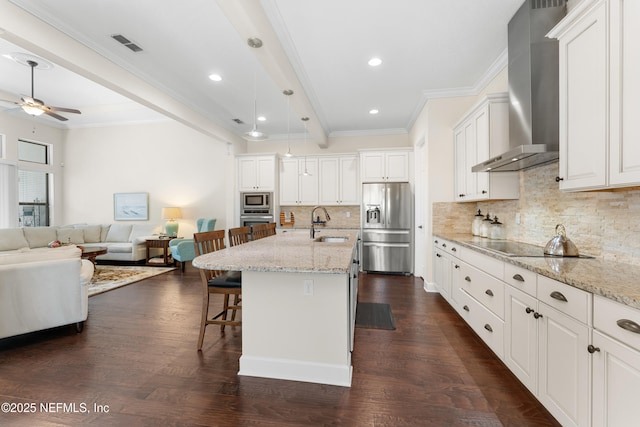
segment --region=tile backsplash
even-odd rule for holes
[[[331,218],[331,219],[326,225],[327,228],[360,228],[360,206],[325,206]],[[309,228],[311,219],[310,217],[313,206],[280,206],[280,212],[292,212],[295,220],[294,228]],[[316,213],[324,220],[324,213],[320,210]],[[275,220],[279,223],[279,219]]]
[[[640,187],[582,192],[561,192],[555,179],[558,174],[558,162],[520,172],[520,200],[494,201],[471,203],[434,203],[432,209],[434,234],[439,231],[470,233],[472,220],[477,209],[498,217],[506,228],[507,239],[544,246],[555,234],[555,225],[564,224],[567,235],[576,245],[581,253],[590,255],[607,260],[640,265]],[[516,216],[520,213],[520,224],[516,224]]]

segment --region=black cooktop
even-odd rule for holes
[[[497,252],[505,256],[513,257],[520,256],[528,257],[537,256],[544,256],[544,247],[520,242],[499,240],[483,240],[479,241],[474,241],[472,245],[491,251]]]
[[[471,244],[480,248],[498,253],[504,256],[511,257],[537,257],[564,258],[560,256],[546,255],[544,253],[544,247],[520,242],[501,240],[483,240],[472,241]],[[580,254],[578,257],[566,257],[569,258],[577,258],[592,259],[595,257]]]

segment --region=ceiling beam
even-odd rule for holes
[[[138,103],[222,142],[232,142],[244,144],[243,140],[231,132],[163,92],[84,45],[45,23],[17,6],[7,1],[0,1],[0,37],[30,52],[95,82]]]
[[[264,10],[258,0],[216,0],[219,6],[241,37],[245,40],[256,37],[263,41],[262,48],[252,48],[247,45],[247,49],[250,49],[267,73],[281,90],[289,89],[295,91],[290,100],[292,109],[301,117],[309,117],[307,124],[307,129],[312,140],[321,148],[328,148],[328,139],[324,129],[321,124],[311,102],[307,96],[301,83]]]

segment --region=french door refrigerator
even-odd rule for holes
[[[403,182],[401,183],[364,183],[362,191],[363,202],[362,207],[362,253],[363,271],[375,272],[411,274],[413,265],[412,228],[412,217],[413,207],[411,190],[409,183]]]

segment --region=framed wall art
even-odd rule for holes
[[[144,192],[138,193],[114,193],[114,220],[120,220],[124,221],[129,220],[148,220],[148,193]]]

